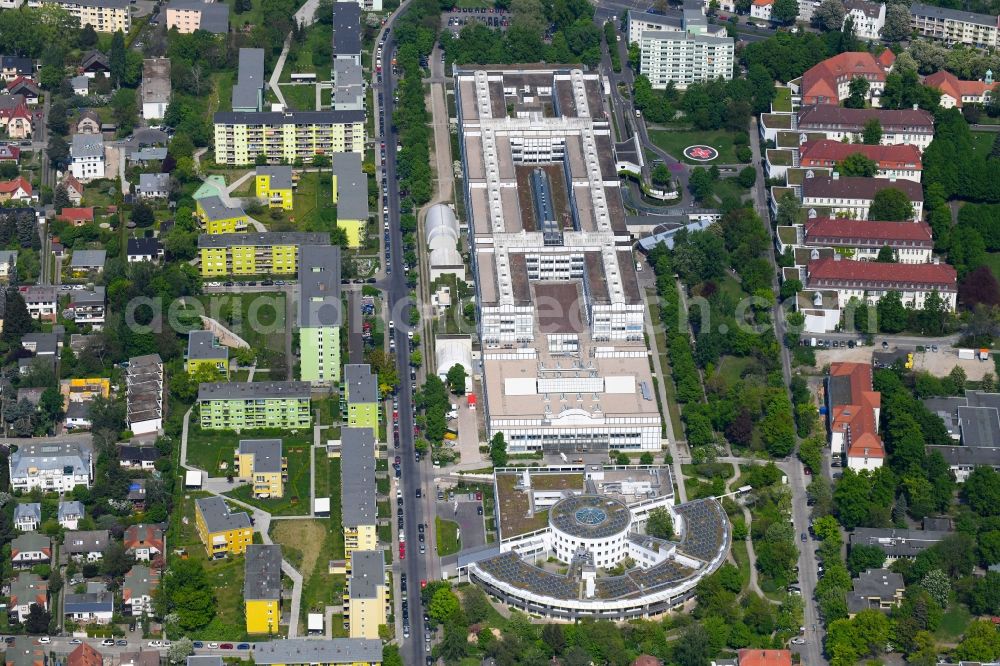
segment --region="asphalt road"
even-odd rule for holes
[[[421,522],[433,522],[426,519],[420,502],[415,498],[415,489],[423,485],[423,473],[414,460],[413,414],[412,409],[413,394],[409,379],[408,354],[403,350],[406,346],[407,317],[410,301],[403,268],[403,246],[400,225],[400,200],[396,170],[396,146],[397,136],[392,127],[395,81],[391,65],[383,68],[381,84],[373,82],[375,93],[373,101],[376,112],[383,111],[385,119],[385,133],[382,138],[376,137],[375,142],[384,141],[386,147],[385,174],[390,187],[383,203],[389,210],[391,256],[388,265],[392,272],[379,284],[385,292],[389,318],[394,322],[400,352],[396,356],[399,385],[398,394],[399,404],[400,448],[396,451],[402,460],[402,470],[399,482],[403,492],[404,533],[408,544],[405,560],[397,560],[394,567],[397,574],[405,572],[408,578],[408,587],[415,592],[410,597],[409,621],[410,637],[405,640],[399,635],[402,660],[406,664],[414,666],[425,663],[423,613],[419,601],[419,581],[427,579],[427,558],[434,556],[431,548],[423,557],[419,554],[417,524]],[[393,27],[398,11],[387,22],[379,39],[386,39],[383,48],[383,62],[391,62],[391,55],[396,47],[393,33],[385,37],[385,30]],[[379,110],[378,91],[383,93],[383,105]],[[398,549],[393,545],[393,554],[398,559]]]
[[[102,639],[75,639],[69,636],[64,637],[51,637],[45,645],[46,649],[58,654],[67,654],[71,652],[82,642],[97,648],[104,656],[112,655],[116,657],[121,654],[139,651],[153,651],[162,655],[166,653],[167,648],[149,648],[149,640],[130,640],[126,646],[102,646]],[[249,643],[252,649],[248,650],[225,649],[204,647],[195,649],[195,655],[216,655],[246,659],[251,656],[254,643]],[[242,643],[237,641],[229,642],[222,641],[217,645],[230,644],[234,647]],[[210,645],[206,641],[205,646]]]

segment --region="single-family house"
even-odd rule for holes
[[[37,605],[48,611],[48,583],[36,574],[22,570],[12,582],[10,588],[10,605],[7,612],[16,617],[18,622],[24,623],[27,619],[32,605]]]
[[[129,444],[125,445],[119,445],[118,449],[120,466],[128,469],[151,470],[155,468],[155,462],[160,456],[159,451],[153,446],[140,446]]]
[[[75,277],[85,277],[103,272],[106,261],[107,254],[106,250],[77,250],[73,252],[70,264],[71,271]]]
[[[114,595],[106,587],[104,583],[98,582],[89,582],[87,586],[87,591],[83,593],[68,593],[64,595],[63,605],[65,617],[78,624],[107,624],[111,622],[113,615],[113,603]]]
[[[74,227],[80,227],[86,224],[93,222],[95,218],[95,209],[92,207],[70,207],[64,208],[57,214],[56,219],[67,222]]]
[[[139,197],[144,198],[167,198],[170,193],[170,175],[166,173],[145,173],[140,175],[139,183],[137,192]]]
[[[19,76],[6,85],[6,91],[8,95],[22,95],[28,105],[37,105],[41,94],[41,90],[36,82],[31,78],[24,76]]]
[[[125,577],[122,589],[123,612],[134,617],[145,615],[152,615],[153,611],[152,604],[152,594],[159,584],[159,572],[144,565],[134,565]]]
[[[14,275],[16,268],[18,252],[14,250],[2,250],[0,253],[0,280],[7,281]]]
[[[99,51],[94,50],[86,52],[81,60],[80,69],[88,78],[94,78],[97,76],[102,76],[106,78],[110,76],[110,66],[108,57]]]
[[[104,666],[104,657],[96,648],[86,643],[81,643],[69,653],[66,659],[66,666]]]
[[[0,128],[2,128],[10,139],[23,140],[31,138],[33,132],[32,125],[32,115],[25,102],[21,101],[15,104],[4,104],[0,105]],[[19,95],[18,99],[24,100]]]
[[[11,542],[11,554],[12,564],[15,569],[29,568],[39,564],[47,564],[51,563],[52,549],[51,541],[48,536],[34,532],[28,532],[15,537]]]
[[[11,162],[16,164],[19,163],[20,153],[20,147],[13,144],[0,144],[0,163]]]
[[[65,414],[65,427],[69,430],[73,431],[78,430],[88,430],[92,425],[90,410],[92,405],[92,401],[86,401],[84,402],[72,402],[67,406]]]
[[[70,173],[67,173],[63,179],[62,184],[65,188],[71,203],[75,206],[79,206],[82,202],[84,191],[84,187],[82,183]]]
[[[33,196],[33,189],[31,183],[21,175],[12,180],[0,182],[0,203],[11,201],[31,201]]]
[[[90,109],[85,109],[81,113],[76,125],[76,134],[82,134],[97,135],[101,133],[101,126],[102,124],[100,116],[94,111]]]
[[[79,521],[83,519],[85,514],[85,510],[82,502],[74,501],[59,501],[57,516],[59,524],[64,528],[68,530],[77,530],[79,526]]]
[[[106,530],[69,531],[64,538],[63,549],[67,555],[78,561],[83,560],[90,562],[95,562],[101,560],[104,552],[111,542],[110,532]]]
[[[130,526],[124,531],[123,542],[126,552],[134,556],[137,561],[154,562],[160,558],[165,552],[165,533],[163,525],[157,524],[135,524]]]
[[[68,318],[72,318],[78,325],[90,325],[98,329],[104,324],[106,315],[106,288],[102,286],[96,286],[91,289],[83,290],[74,290],[65,313]]]
[[[144,261],[157,262],[163,258],[164,254],[164,249],[162,244],[158,239],[150,237],[145,237],[141,238],[130,238],[127,243],[127,259],[128,263],[135,263]]]
[[[70,77],[70,85],[73,91],[74,95],[84,97],[89,96],[89,83],[90,79],[85,75],[81,75]]]
[[[41,522],[41,503],[21,503],[15,505],[14,516],[14,524],[15,528],[22,532],[29,532],[37,530]]]
[[[852,617],[862,610],[874,609],[886,612],[901,603],[905,589],[905,585],[902,576],[887,569],[873,569],[861,573],[853,582],[853,590],[847,594],[848,615]]]
[[[33,75],[35,69],[34,62],[31,58],[5,55],[0,55],[0,80],[7,82],[13,81],[20,76],[29,76]]]

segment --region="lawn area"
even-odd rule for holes
[[[676,389],[670,374],[669,360],[667,354],[666,339],[660,321],[660,308],[653,306],[649,311],[653,331],[655,332],[656,342],[660,357],[661,369],[664,374],[663,378],[658,376],[655,380],[664,382],[664,392],[668,403],[666,407],[675,436],[682,436],[683,430],[680,412],[676,397]],[[655,289],[649,288],[646,293],[651,304],[657,303],[658,296]]]
[[[311,432],[309,433],[283,437],[282,451],[288,462],[288,480],[285,484],[284,497],[275,499],[255,499],[252,495],[251,485],[244,485],[225,494],[267,511],[273,515],[307,515],[311,513],[310,486],[310,464]]]
[[[259,367],[269,368],[274,359],[283,355],[285,347],[285,335],[289,328],[285,321],[286,308],[285,295],[279,292],[272,293],[238,294],[208,294],[197,297],[203,306],[205,315],[221,322],[235,333],[243,338],[256,353]]]
[[[731,548],[731,552],[737,564],[740,573],[743,590],[748,587],[750,580],[750,565],[746,542],[744,541],[734,541]]]
[[[289,109],[294,110],[310,111],[315,110],[316,88],[314,84],[279,84]]]
[[[265,215],[265,223],[271,231],[301,231],[328,232],[336,227],[336,206],[332,203],[331,175],[329,171],[302,173],[294,193],[293,202],[293,209],[290,213],[274,210]]]
[[[331,559],[342,559],[344,555],[340,490],[340,459],[331,459],[317,451],[316,461],[317,495],[321,497],[320,488],[324,488],[331,501],[331,513],[329,519],[273,521],[271,531],[272,539],[283,546],[289,560],[303,576],[303,586],[301,602],[300,626],[304,626],[308,612],[323,612],[325,606],[340,603],[345,582],[343,575],[329,573],[328,565]]]
[[[736,384],[739,380],[743,371],[749,366],[754,364],[754,359],[747,357],[743,357],[723,356],[720,360],[718,366],[718,371],[730,386]]]
[[[948,608],[942,617],[940,624],[935,634],[937,638],[944,641],[953,642],[957,641],[964,632],[966,628],[972,619],[971,615],[965,606],[955,604]]]
[[[247,638],[242,595],[244,579],[244,561],[242,557],[232,557],[220,560],[209,560],[197,533],[195,517],[195,500],[210,496],[205,492],[178,493],[170,518],[169,537],[171,551],[182,547],[186,550],[188,558],[199,561],[204,567],[209,581],[219,581],[213,587],[215,616],[206,627],[186,635],[197,640],[243,640]]]
[[[458,524],[452,521],[443,520],[439,517],[435,517],[435,523],[436,541],[439,556],[445,556],[459,552],[460,548],[460,543],[458,533]]]
[[[235,73],[231,71],[223,71],[215,75],[214,86],[214,92],[217,97],[218,103],[218,107],[215,111],[224,112],[232,111],[231,101],[232,103],[232,90],[234,82]]]
[[[739,185],[735,178],[721,178],[713,185],[713,191],[715,199],[721,204],[726,196],[730,196],[734,198],[738,201],[742,201],[748,193],[748,190]]]
[[[264,439],[273,438],[282,439],[286,446],[293,446],[297,448],[307,448],[311,442],[312,430],[291,434],[288,430],[274,429],[245,430],[239,433],[231,430],[204,430],[193,415],[189,431],[187,457],[187,462],[208,472],[210,476],[225,476],[228,471],[236,472],[232,468],[234,453],[240,439]],[[298,462],[289,457],[289,486],[295,488],[295,471],[292,466]],[[305,481],[305,496],[308,497],[308,450],[303,453],[306,461],[304,473]],[[253,503],[260,502],[254,499]]]
[[[992,149],[993,144],[997,135],[995,132],[977,132],[973,131],[971,134],[973,141],[975,152],[982,155],[989,155]]]
[[[792,112],[791,91],[789,87],[778,87],[776,90],[776,96],[772,103],[772,110],[775,112]]]
[[[735,153],[734,140],[736,133],[721,130],[709,131],[696,131],[649,130],[649,136],[655,145],[679,160],[694,164],[703,164],[707,166],[714,164],[738,164]],[[692,145],[707,145],[716,148],[719,152],[719,156],[714,162],[704,163],[689,160],[683,156],[683,150]]]
[[[990,267],[995,277],[1000,281],[1000,252],[988,252],[986,255],[986,265]]]

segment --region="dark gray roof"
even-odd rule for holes
[[[341,431],[341,465],[342,525],[350,527],[361,525],[375,525],[377,518],[375,469],[375,438],[370,428],[343,427]]]
[[[11,543],[12,552],[36,552],[51,549],[51,540],[48,536],[31,531],[21,534],[14,538]]]
[[[300,294],[299,307],[299,327],[306,328],[343,325],[343,318],[340,283],[341,277],[341,261],[339,246],[317,245],[303,245],[300,250],[298,278]]]
[[[354,220],[366,220],[369,214],[368,201],[368,187],[367,176],[362,169],[362,154],[350,152],[333,153],[331,166],[333,174],[336,178],[337,194],[337,212],[338,218]]]
[[[158,576],[147,566],[136,563],[124,578],[123,588],[128,590],[132,598],[145,596],[149,596],[158,583]]]
[[[257,48],[241,48],[239,52],[238,79],[232,90],[231,108],[241,110],[251,109],[259,111],[262,103],[262,92],[265,82],[265,54],[263,49]]]
[[[344,377],[350,402],[357,403],[366,403],[377,402],[378,394],[377,375],[372,373],[370,365],[364,364],[349,364],[344,366]]]
[[[1000,412],[994,407],[973,407],[958,407],[958,422],[963,445],[967,447],[983,447],[1000,446]]]
[[[385,585],[385,567],[384,556],[381,551],[354,551],[351,555],[351,574],[349,582],[349,594],[351,598],[366,599],[376,598],[378,587]]]
[[[978,465],[1000,467],[1000,447],[947,446],[929,445],[925,447],[927,453],[938,452],[949,466],[974,466]]]
[[[159,459],[160,455],[155,446],[118,445],[118,457],[120,461],[131,462],[152,462]]]
[[[899,529],[891,528],[856,528],[850,535],[851,546],[859,544],[876,546],[882,549],[889,556],[894,558],[909,557],[914,557],[924,550],[947,537],[951,533],[942,531]]]
[[[106,250],[77,250],[73,252],[70,265],[71,268],[103,268],[106,263],[107,254]]]
[[[232,512],[221,496],[213,496],[196,500],[197,508],[201,513],[208,532],[213,533],[245,528],[249,528],[251,525],[249,517],[245,511]]]
[[[256,175],[261,176],[266,175],[270,177],[270,185],[271,189],[291,189],[293,185],[293,180],[292,167],[285,165],[265,166],[256,166]]]
[[[256,664],[266,665],[275,664],[334,664],[357,663],[380,663],[382,659],[382,642],[377,639],[353,638],[336,638],[334,639],[288,639],[258,643],[254,652],[254,660]]]
[[[333,26],[332,51],[334,59],[340,56],[360,56],[361,50],[361,6],[354,2],[334,2],[333,7]]]
[[[86,554],[94,552],[102,552],[107,548],[111,541],[110,531],[106,530],[87,530],[85,531],[72,531],[65,534],[63,545],[63,549],[70,554]]]
[[[245,573],[244,600],[264,600],[279,599],[281,595],[281,547],[277,545],[260,545],[254,544],[247,547],[245,555]]]
[[[365,110],[347,110],[345,111],[297,111],[275,112],[219,112],[214,115],[214,124],[247,124],[278,125],[291,124],[295,125],[365,123]]]
[[[877,597],[887,601],[894,598],[897,590],[903,590],[905,585],[901,575],[883,568],[869,570],[861,573],[853,582],[853,591],[865,597]]]
[[[166,158],[168,151],[166,147],[155,147],[149,146],[133,151],[128,154],[128,159],[132,161],[146,161],[163,160]]]
[[[199,386],[198,400],[236,400],[259,399],[288,399],[295,398],[309,400],[311,393],[310,382],[285,382],[275,381],[273,382],[246,382],[204,383]]]
[[[34,71],[34,64],[32,58],[4,55],[0,55],[0,66],[4,69],[14,69],[20,75],[31,75]]]
[[[64,613],[67,615],[77,613],[87,613],[110,612],[113,610],[113,601],[114,595],[109,591],[105,590],[101,592],[89,592],[81,594],[66,594],[64,598]]]
[[[221,656],[198,655],[187,656],[186,666],[223,666],[223,661]]]
[[[35,354],[54,354],[58,352],[59,337],[55,333],[37,332],[30,332],[22,336],[21,341],[22,347],[28,348],[33,345]]]
[[[974,13],[962,10],[922,4],[920,3],[912,3],[910,7],[912,16],[921,16],[947,20],[971,23],[991,27],[997,27],[997,17],[992,15]]]
[[[229,348],[216,343],[216,337],[211,331],[197,330],[189,331],[189,340],[187,350],[187,355],[189,360],[227,360],[229,356]]]
[[[127,243],[127,256],[143,256],[148,255],[156,257],[163,248],[159,240],[155,238],[143,237],[145,238],[130,238]]]
[[[244,216],[245,212],[240,207],[231,207],[225,204],[219,196],[213,195],[202,199],[198,202],[202,209],[205,216],[209,220],[215,220],[226,219]],[[199,247],[202,245],[199,241]]]
[[[253,466],[254,473],[277,473],[281,471],[282,459],[282,441],[278,439],[241,439],[238,446],[238,455],[253,455],[254,459]]]
[[[92,289],[76,291],[75,289],[72,293],[70,303],[71,307],[88,306],[101,305],[105,304],[106,298],[106,288],[103,286],[96,286]]]
[[[66,410],[66,419],[89,419],[90,409],[93,401],[71,401]]]
[[[330,233],[322,232],[261,232],[255,233],[200,234],[198,240],[198,248],[226,248],[236,246],[264,246],[287,245],[330,245]]]

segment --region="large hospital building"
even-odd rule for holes
[[[468,221],[480,315],[486,416],[489,433],[504,432],[510,452],[660,449],[661,428],[643,336],[644,307],[636,275],[617,174],[610,118],[603,104],[602,82],[599,75],[556,66],[458,69],[455,76]]]

